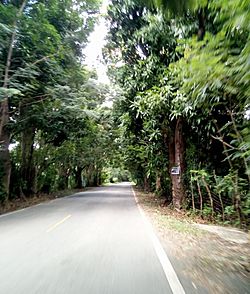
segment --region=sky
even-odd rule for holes
[[[109,80],[106,71],[107,73],[107,68],[103,61],[102,54],[102,49],[106,42],[105,43],[105,38],[107,34],[108,30],[108,27],[105,21],[104,17],[101,16],[95,26],[94,31],[90,34],[89,38],[89,42],[85,49],[83,51],[84,55],[86,56],[85,61],[85,63],[89,69],[95,68],[96,71],[98,76],[98,80],[99,82],[108,84]],[[103,2],[100,11],[101,15],[105,14],[107,12],[107,8],[109,1],[110,0],[103,0]]]

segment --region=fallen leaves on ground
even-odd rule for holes
[[[245,283],[247,288],[247,281],[250,277],[249,272],[250,272],[249,261],[250,251],[249,244],[239,244],[227,241],[221,238],[217,235],[200,229],[193,225],[197,222],[202,223],[208,223],[198,217],[194,216],[190,217],[183,211],[176,211],[164,205],[164,199],[157,197],[152,193],[144,193],[143,191],[136,189],[136,193],[139,203],[144,210],[156,229],[164,247],[170,256],[182,269],[182,273],[186,278],[207,289],[209,293],[237,293],[233,284],[235,279],[241,283]]]

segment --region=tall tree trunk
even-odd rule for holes
[[[64,190],[69,188],[69,181],[70,171],[66,166],[62,166],[60,170],[59,171],[58,188],[60,190]]]
[[[35,137],[35,128],[33,127],[31,128],[26,128],[22,133],[22,139],[21,146],[22,154],[21,175],[21,190],[26,197],[28,197],[34,194],[35,190],[36,174],[35,168],[33,162],[34,139]]]
[[[160,193],[162,189],[161,180],[161,174],[159,170],[156,172],[156,192]]]
[[[194,199],[193,186],[192,181],[190,181],[191,192],[192,202],[192,208],[194,212],[195,210],[195,203]]]
[[[198,41],[202,41],[204,38],[206,30],[205,25],[205,10],[204,8],[200,8],[198,12],[198,20],[199,26],[197,36]]]
[[[149,178],[146,174],[144,177],[144,181],[143,186],[144,184],[144,190],[145,192],[149,192],[150,190]]]
[[[204,176],[203,175],[202,180],[208,194],[210,202],[210,204],[212,212],[212,218],[214,215],[214,208],[212,195],[208,184],[207,181],[206,181]]]
[[[6,199],[8,201],[11,170],[11,165],[9,151],[10,138],[10,134],[6,126],[9,122],[9,108],[8,93],[5,97],[1,97],[0,110],[0,163],[3,167],[3,173],[1,181],[2,181],[1,185],[4,193],[6,194]],[[26,4],[26,0],[24,0],[21,5],[18,12],[15,20],[13,24],[13,31],[10,40],[6,63],[4,72],[3,85],[2,87],[7,90],[9,86],[9,74],[11,66],[12,60],[13,50],[16,39],[17,29],[17,24],[19,19],[23,12],[24,8]]]
[[[169,171],[170,173],[172,168],[175,164],[175,138],[173,132],[171,132],[169,136],[168,149],[169,147]]]
[[[172,184],[172,190],[173,204],[176,209],[180,209],[182,206],[185,199],[185,192],[183,180],[184,168],[184,144],[183,129],[182,131],[183,126],[183,122],[182,118],[179,118],[176,123],[175,132],[175,137],[174,141],[175,145],[174,156],[175,160],[174,161],[179,170],[179,174],[171,174]]]
[[[93,184],[95,187],[100,185],[101,183],[101,174],[100,167],[97,165],[94,166],[93,175]]]
[[[171,169],[174,165],[174,138],[171,125],[170,128],[168,124],[169,123],[163,123],[162,133],[163,137],[163,140],[166,150],[168,150],[168,169],[171,180],[171,182],[169,188],[169,194],[165,195],[166,197],[165,204],[170,204],[172,201],[172,197],[171,193],[172,189],[172,184]]]
[[[94,185],[95,180],[94,179],[94,167],[93,165],[89,165],[89,166],[86,171],[87,185],[88,186],[93,187]]]
[[[101,175],[101,171],[102,170],[98,169],[97,174],[97,186],[100,186],[102,183]]]
[[[242,228],[243,217],[241,203],[241,196],[239,190],[239,185],[238,180],[239,182],[238,170],[235,176],[235,179],[233,180],[234,184],[234,190],[235,198],[234,196],[235,202],[235,210],[237,211],[240,224],[240,228]]]
[[[95,167],[94,174],[94,185],[95,187],[98,186],[98,180],[99,182],[98,176],[98,172],[96,168]]]
[[[9,110],[8,99],[6,99],[1,102],[0,107],[0,166],[2,170],[1,175],[0,173],[1,181],[1,186],[0,188],[4,194],[6,202],[7,200],[8,202],[9,194],[10,177],[11,173],[11,164],[9,150],[10,139],[10,135],[8,129],[7,130],[7,125],[9,121]]]
[[[197,178],[197,186],[200,199],[200,214],[202,214],[203,206],[203,199],[200,186],[199,181]]]
[[[77,168],[74,173],[75,175],[75,188],[80,189],[83,187],[82,178],[82,174],[83,168],[81,167],[77,167]]]

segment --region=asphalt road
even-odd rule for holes
[[[60,294],[155,294],[182,293],[175,287],[176,277],[166,261],[159,247],[148,227],[136,204],[130,184],[127,183],[105,187],[96,188],[64,198],[51,201],[0,217],[0,294]]]

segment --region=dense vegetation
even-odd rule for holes
[[[98,0],[79,1],[67,0],[39,0],[35,1],[15,0],[1,0],[0,5],[0,86],[0,197],[1,203],[7,203],[10,199],[30,197],[34,195],[70,188],[80,188],[86,185],[100,185],[105,178],[128,179],[128,173],[119,171],[123,165],[130,171],[132,179],[147,191],[153,191],[167,198],[165,202],[177,210],[186,209],[207,217],[241,225],[247,224],[250,208],[250,90],[249,86],[250,16],[248,0],[172,1],[112,0],[108,10],[107,18],[110,23],[107,44],[103,50],[113,84],[119,85],[112,111],[102,103],[114,93],[110,86],[98,84],[95,73],[88,70],[83,66],[84,58],[82,51],[94,26],[100,4]]]
[[[98,185],[101,181],[101,171],[110,153],[113,140],[110,130],[110,111],[101,106],[108,95],[107,87],[97,83],[95,73],[87,70],[83,65],[83,55],[82,51],[87,42],[88,35],[93,29],[100,2],[93,0],[85,1],[57,0],[43,1],[1,1],[0,8],[0,71],[1,83],[0,134],[1,148],[0,152],[1,168],[1,184],[0,199],[2,203],[7,203],[9,199],[21,197],[25,198],[38,194],[51,192],[68,188],[80,188],[86,185]]]
[[[249,78],[250,66],[249,61],[250,45],[249,32],[250,14],[248,1],[233,0],[199,1],[129,1],[113,0],[108,13],[108,18],[111,23],[107,45],[104,52],[109,65],[110,74],[113,80],[119,83],[124,93],[115,103],[114,110],[117,124],[122,131],[122,141],[126,165],[132,174],[135,181],[146,190],[152,190],[167,196],[167,202],[172,204],[175,209],[190,208],[204,216],[215,217],[223,221],[232,221],[239,224],[246,223],[250,210],[250,196],[249,192],[250,174],[250,146],[249,109],[250,105]]]

